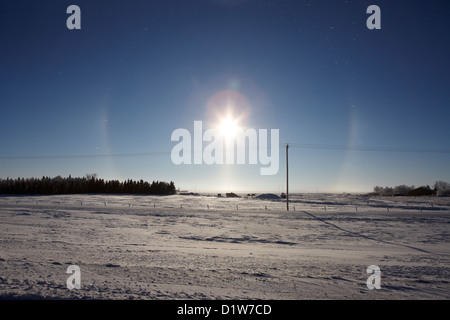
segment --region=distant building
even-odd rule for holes
[[[226,197],[228,198],[233,197],[240,197],[238,195],[232,192],[228,193],[226,193]]]
[[[425,187],[420,187],[415,189],[414,189],[408,192],[408,196],[426,196],[435,194],[435,191],[429,188]]]

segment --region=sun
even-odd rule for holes
[[[237,120],[232,118],[231,116],[227,116],[227,117],[221,119],[219,126],[219,129],[221,133],[226,139],[230,139],[235,137],[237,133],[240,128]]]

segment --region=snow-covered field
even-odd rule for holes
[[[0,196],[0,298],[55,299],[270,299],[282,300],[305,299],[450,299],[450,199],[431,197],[392,197],[386,198],[349,195],[306,194],[292,196],[289,211],[284,200],[265,200],[249,198],[220,198],[205,195],[197,196],[68,195],[48,196]],[[381,289],[370,290],[367,286],[369,265],[379,266],[381,273]],[[81,288],[69,290],[66,282],[70,275],[66,271],[71,264],[79,267]]]

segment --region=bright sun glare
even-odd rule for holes
[[[239,128],[238,122],[231,117],[229,116],[223,119],[222,119],[220,124],[219,127],[221,131],[225,138],[234,138]]]

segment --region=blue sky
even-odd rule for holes
[[[447,16],[450,6],[446,1],[285,1],[241,0],[129,1],[7,1],[0,3],[0,177],[82,176],[92,172],[105,179],[135,179],[172,181],[182,189],[202,191],[277,192],[285,191],[285,144],[289,143],[290,192],[332,191],[337,192],[371,191],[375,185],[431,185],[437,180],[450,181],[449,78],[450,37]],[[246,115],[241,124],[247,128],[280,130],[280,168],[277,175],[261,177],[258,165],[173,165],[169,153],[176,144],[170,134],[179,127],[193,131],[194,120],[211,123],[223,97],[236,97],[235,112]],[[73,3],[81,8],[81,30],[68,30],[66,8]],[[381,30],[368,30],[366,8],[374,3],[381,8]],[[432,148],[446,152],[428,152]]]

